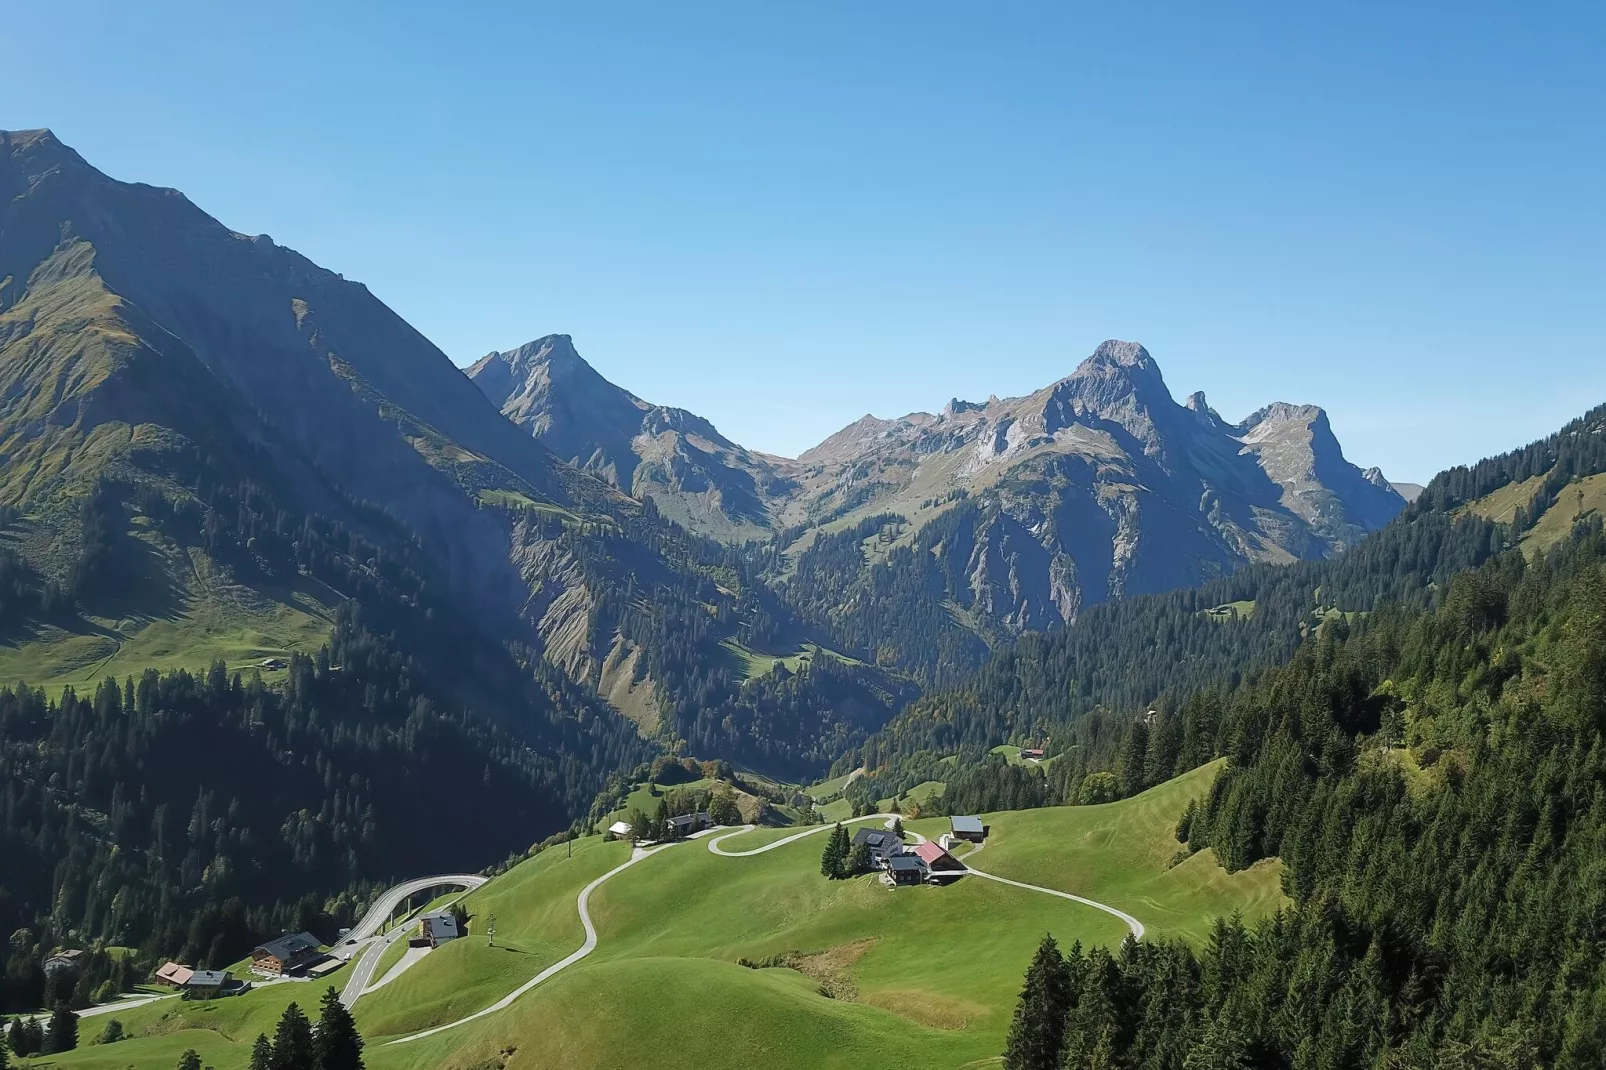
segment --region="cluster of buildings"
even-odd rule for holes
[[[168,962],[156,971],[155,978],[157,983],[182,992],[188,999],[209,999],[244,993],[250,989],[250,983],[234,980],[228,971],[214,970],[196,970],[188,966],[174,962]]]
[[[985,838],[987,829],[977,817],[952,817],[950,831],[935,841],[928,840],[909,848],[896,833],[888,829],[859,828],[852,841],[855,846],[862,844],[868,848],[874,865],[882,874],[883,881],[891,887],[945,882],[965,873],[967,867],[949,851],[955,843],[962,841],[981,843]]]
[[[267,979],[286,976],[322,977],[343,965],[342,961],[328,955],[316,937],[306,932],[284,934],[253,949],[249,968],[252,974]],[[233,978],[228,970],[198,970],[188,965],[170,961],[156,971],[155,982],[182,992],[187,998],[206,999],[239,994],[249,990],[252,983]]]

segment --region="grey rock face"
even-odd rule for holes
[[[761,536],[771,528],[773,507],[795,487],[790,476],[793,463],[750,451],[726,439],[708,420],[683,409],[652,404],[609,382],[580,356],[568,335],[548,335],[511,351],[489,353],[466,370],[469,378],[507,417],[564,460],[601,477],[635,498],[651,496],[664,514],[693,529],[736,540]]]
[[[1107,598],[1190,585],[1253,561],[1288,561],[1334,553],[1393,518],[1405,502],[1378,473],[1365,473],[1345,459],[1323,411],[1319,407],[1274,403],[1235,425],[1222,420],[1199,391],[1177,405],[1151,355],[1137,343],[1111,340],[1102,344],[1068,376],[1029,396],[978,403],[952,402],[936,415],[917,413],[889,421],[868,415],[801,456],[800,487],[781,512],[789,522],[897,513],[911,520],[911,531],[952,509],[969,510],[951,544],[966,547],[968,590],[957,599],[962,608],[1003,631],[1045,627],[1073,619],[1082,607]]]

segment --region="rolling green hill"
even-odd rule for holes
[[[1065,900],[970,876],[946,887],[887,890],[872,876],[829,883],[817,872],[822,833],[752,857],[718,857],[700,839],[675,846],[626,870],[599,888],[590,903],[600,942],[594,954],[539,986],[504,1011],[413,1043],[388,1045],[396,1037],[456,1020],[493,1002],[579,946],[583,936],[573,901],[581,888],[628,858],[629,846],[594,837],[548,849],[464,897],[473,936],[445,945],[355,1006],[374,1069],[663,1065],[669,1067],[825,1066],[956,1067],[987,1063],[999,1052],[1022,972],[1041,934],[1051,931],[1063,944],[1114,945],[1126,937],[1125,926],[1107,914]],[[1204,851],[1172,869],[1175,824],[1188,799],[1208,791],[1221,766],[1217,762],[1130,800],[1104,806],[1057,808],[989,815],[993,836],[976,863],[1003,876],[1088,895],[1134,913],[1156,935],[1197,940],[1218,913],[1260,917],[1281,902],[1275,862],[1229,876]],[[294,994],[311,994],[313,985],[279,985],[207,1008],[168,1000],[119,1015],[133,1037],[118,1046],[126,1062],[176,1056],[179,1044],[205,1050],[221,1070],[244,1067],[249,1042]],[[792,833],[761,829],[725,841],[726,850],[749,850]],[[50,1063],[63,1069],[110,1064],[91,1046]],[[737,962],[787,955],[790,965],[751,969]],[[909,827],[933,836],[946,827],[945,819],[924,819]],[[493,912],[497,933],[493,949],[482,933]],[[686,1031],[697,1021],[707,1023],[707,1035]]]

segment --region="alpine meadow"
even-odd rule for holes
[[[856,10],[627,5],[629,17],[478,1],[447,12],[404,1],[378,19],[296,0],[267,13],[190,3],[133,14],[69,0],[1,17],[12,76],[0,128],[0,1070],[979,1070],[1598,1070],[1606,1065],[1606,400],[1598,184],[1602,18],[1596,10],[1240,14],[1187,9]]]

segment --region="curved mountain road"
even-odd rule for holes
[[[399,927],[389,935],[374,939],[397,906],[413,895],[436,888],[454,887],[469,891],[485,883],[488,878],[475,874],[448,874],[413,879],[394,886],[383,893],[347,935],[347,941],[357,941],[360,946],[340,997],[342,1003],[349,1008],[369,988],[381,957],[387,948],[409,933],[409,927]]]
[[[463,1018],[389,1041],[388,1045],[403,1044],[433,1036],[506,1009],[520,997],[546,980],[590,955],[598,944],[598,935],[588,909],[589,899],[596,889],[618,874],[651,856],[677,845],[672,843],[645,849],[637,848],[629,860],[593,880],[577,895],[576,906],[585,934],[581,947],[562,960],[548,967],[495,1003]],[[715,835],[720,830],[707,830],[693,835],[690,839],[707,838],[708,851],[716,855],[733,858],[749,857],[765,853],[834,827],[834,823],[825,823],[749,850],[729,851],[722,846],[723,841],[755,830],[759,826],[743,825]],[[1000,883],[1065,899],[1109,913],[1126,923],[1134,939],[1142,939],[1146,928],[1137,919],[1109,905],[1069,893],[1016,881],[967,867],[967,872]],[[842,821],[843,825],[869,821],[885,821],[888,815],[878,814]],[[917,833],[909,833],[918,843],[926,840]]]
[[[477,1012],[455,1021],[392,1040],[389,1044],[402,1044],[429,1037],[505,1009],[521,996],[555,974],[587,957],[595,948],[598,942],[597,933],[588,909],[589,898],[595,890],[612,877],[651,856],[676,844],[671,843],[648,849],[635,849],[630,859],[594,880],[581,891],[577,899],[577,910],[586,935],[581,947],[567,957],[542,971],[495,1003]]]

